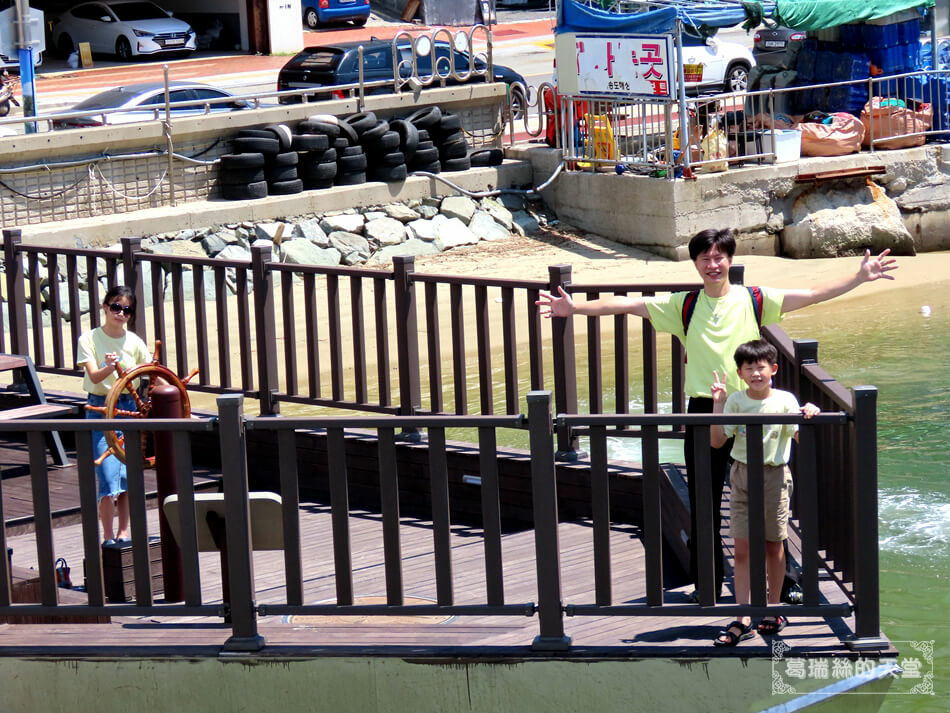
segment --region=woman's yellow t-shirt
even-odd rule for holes
[[[127,370],[135,366],[152,361],[152,357],[144,341],[134,333],[125,331],[122,337],[114,338],[107,335],[101,326],[82,334],[79,339],[77,353],[77,364],[81,369],[87,361],[92,361],[99,367],[105,366],[105,355],[111,351],[119,354],[121,366]],[[105,396],[117,379],[115,372],[110,373],[103,381],[97,384],[92,381],[87,371],[84,370],[83,389],[88,393]]]

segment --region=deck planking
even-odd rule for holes
[[[267,644],[261,656],[296,655],[398,654],[407,650],[441,655],[489,652],[524,656],[538,632],[537,617],[456,615],[437,622],[425,616],[410,624],[405,617],[355,620],[342,616],[262,616],[258,627]],[[0,626],[0,650],[7,653],[96,653],[131,656],[144,652],[154,655],[217,655],[231,631],[216,618],[150,616],[141,618],[115,617],[109,625]],[[711,641],[731,616],[708,616],[565,617],[565,631],[574,644],[570,655],[671,656],[771,656],[770,642],[758,636],[732,649],[714,648]],[[336,598],[329,507],[305,503],[300,508],[300,519],[305,603],[330,603]],[[349,517],[353,552],[352,575],[356,598],[386,597],[381,518],[375,513],[353,511]],[[436,600],[432,524],[405,517],[400,526],[403,594],[409,604]],[[587,521],[560,524],[562,598],[565,604],[593,603],[593,529]],[[484,544],[476,528],[452,527],[451,542],[455,604],[479,604],[485,601]],[[645,597],[644,552],[630,525],[611,529],[613,603],[642,602]],[[533,532],[505,533],[502,543],[505,601],[513,604],[537,601]],[[854,622],[794,617],[781,638],[797,651],[826,656],[848,654],[835,632]],[[254,552],[256,596],[259,604],[282,604],[285,600],[282,552]],[[65,557],[81,573],[81,525],[58,526],[54,532],[55,555]],[[199,556],[203,603],[221,602],[219,554],[203,553]],[[35,547],[30,533],[9,537],[17,566],[36,566]],[[831,602],[843,601],[843,594],[827,579],[822,581],[822,595]],[[665,592],[665,602],[673,605],[686,602],[685,589]],[[148,534],[158,534],[157,512],[148,512]]]
[[[2,511],[8,535],[33,531],[34,520],[33,496],[29,467],[29,455],[26,443],[0,437],[0,488],[2,492]],[[67,448],[66,453],[71,464],[63,467],[53,465],[51,456],[47,453],[50,506],[55,527],[79,521],[80,509],[78,470],[75,464],[75,451]],[[213,470],[198,467],[194,471],[195,491],[218,490],[220,479]],[[157,495],[156,471],[152,468],[144,473],[146,497],[150,507],[154,506]]]

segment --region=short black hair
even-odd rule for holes
[[[762,361],[766,361],[771,365],[778,364],[778,352],[776,347],[764,339],[760,339],[747,342],[740,345],[736,350],[734,356],[737,367],[741,369],[744,364],[754,364]]]
[[[135,331],[136,323],[136,313],[137,301],[135,293],[131,287],[123,285],[113,285],[106,293],[103,299],[103,306],[106,307],[118,298],[125,298],[128,302],[131,311],[127,326],[130,331]]]
[[[690,258],[694,262],[701,254],[713,247],[717,247],[730,258],[734,256],[736,248],[736,242],[732,231],[729,227],[724,229],[707,229],[699,232],[691,239],[688,246],[689,250]]]

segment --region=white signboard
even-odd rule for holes
[[[600,96],[638,96],[671,98],[675,85],[672,36],[667,35],[614,35],[563,33],[555,37],[558,92],[564,94]]]

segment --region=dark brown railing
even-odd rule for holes
[[[241,395],[220,395],[218,419],[128,421],[58,420],[10,423],[3,430],[28,433],[42,602],[35,604],[13,604],[9,584],[0,585],[0,616],[84,615],[89,616],[224,616],[232,630],[229,649],[257,649],[263,645],[256,619],[262,615],[417,615],[538,616],[537,650],[568,649],[571,641],[564,633],[564,616],[728,616],[777,614],[826,617],[848,616],[851,604],[830,603],[819,596],[818,571],[825,566],[817,539],[807,534],[818,530],[818,514],[834,506],[834,491],[816,487],[822,472],[816,444],[818,434],[861,421],[843,412],[824,413],[806,422],[796,415],[570,415],[557,417],[560,425],[589,427],[595,456],[591,463],[594,582],[594,601],[562,603],[553,410],[550,392],[534,391],[527,395],[528,416],[402,416],[299,418],[244,417]],[[803,537],[804,605],[765,605],[764,490],[750,493],[750,542],[752,567],[752,604],[748,606],[714,604],[712,563],[701,569],[699,605],[664,602],[658,444],[660,427],[696,425],[696,446],[708,445],[710,423],[746,423],[752,445],[764,422],[801,423],[797,477]],[[151,587],[143,461],[139,449],[128,450],[128,473],[134,564],[135,602],[127,604],[105,604],[99,547],[90,430],[111,427],[133,434],[142,429],[173,434],[178,474],[179,523],[184,601],[179,603],[155,602]],[[447,428],[476,428],[489,435],[480,443],[483,451],[499,429],[525,429],[530,433],[531,507],[535,545],[536,602],[512,602],[505,592],[497,449],[481,453],[481,524],[485,582],[482,595],[467,587],[463,596],[456,595],[449,538],[450,491],[445,432]],[[638,425],[643,443],[643,523],[641,539],[646,553],[646,600],[618,605],[611,597],[609,493],[605,441],[608,427]],[[57,605],[51,513],[43,433],[50,430],[76,433],[88,605]],[[397,430],[427,430],[436,601],[431,604],[406,604],[399,505],[400,469],[396,436]],[[380,503],[386,604],[358,604],[354,598],[353,556],[365,561],[365,552],[352,552],[346,431],[374,435],[378,450]],[[216,429],[220,443],[227,552],[229,601],[203,602],[198,558],[189,433]],[[314,547],[300,532],[297,430],[325,433],[332,537],[335,601],[331,604],[306,601],[303,552]],[[255,578],[251,545],[247,467],[247,432],[276,432],[283,543],[283,597],[276,600],[271,581],[265,598]],[[857,634],[876,637],[877,580],[864,578],[859,571],[848,592],[857,607]],[[708,458],[698,462],[700,549],[712,552],[713,522]],[[867,519],[866,502],[853,502],[852,516]],[[850,552],[875,548],[866,541],[850,542]],[[0,558],[0,582],[9,582],[6,558]],[[762,456],[751,450],[752,471],[761,470]],[[0,527],[0,550],[7,545]]]
[[[542,418],[530,406],[532,467],[538,469],[535,487],[554,488],[549,459],[578,459],[577,435],[591,435],[591,464],[600,494],[591,511],[599,514],[597,542],[603,543],[604,513],[602,473],[606,459],[605,433],[642,439],[645,466],[655,462],[658,439],[683,439],[685,424],[708,424],[723,417],[684,415],[682,348],[674,337],[670,341],[669,400],[673,414],[660,414],[657,335],[647,320],[642,323],[643,414],[629,415],[632,357],[626,317],[612,317],[610,334],[603,334],[601,319],[587,319],[587,415],[579,414],[574,320],[552,319],[548,338],[535,303],[540,290],[563,288],[590,297],[606,294],[650,294],[692,288],[692,284],[572,285],[569,265],[551,266],[548,282],[415,274],[411,257],[395,257],[392,270],[273,264],[270,247],[252,248],[249,262],[146,254],[138,238],[123,239],[120,251],[25,246],[16,230],[3,231],[7,310],[0,320],[0,351],[32,355],[38,371],[79,375],[74,352],[79,333],[97,323],[102,291],[94,279],[79,289],[79,266],[83,260],[89,274],[103,273],[109,283],[132,283],[138,295],[137,331],[144,339],[162,339],[167,366],[182,374],[195,364],[202,372],[195,390],[257,398],[262,416],[277,413],[281,401],[379,413],[386,420],[307,420],[309,428],[372,428],[385,448],[393,429],[402,429],[421,439],[419,428],[427,428],[431,458],[444,454],[444,428],[477,428],[482,451],[495,450],[495,428],[515,427],[524,399],[553,385],[554,405]],[[817,348],[812,342],[791,342],[778,328],[768,326],[763,333],[781,349],[780,384],[831,413],[805,426],[796,471],[806,484],[797,490],[794,514],[799,521],[804,555],[806,607],[818,607],[817,571],[824,566],[855,602],[859,638],[878,637],[877,538],[876,390],[868,386],[846,391],[815,364]],[[486,571],[499,571],[500,547],[495,539],[497,504],[483,474],[482,517],[486,519]],[[557,583],[546,576],[539,586],[542,640],[555,647],[559,636],[552,603]],[[240,417],[225,431],[223,411],[219,424],[225,476],[240,482],[241,463],[228,463],[240,452]],[[611,605],[604,570],[599,571],[596,602],[568,605],[569,613],[636,613],[635,609]],[[282,431],[305,422],[292,419],[250,419],[247,428],[281,432],[283,480],[291,439]],[[536,536],[545,541],[551,499],[556,492],[534,490]],[[659,516],[649,465],[643,526],[654,538]],[[615,416],[605,415],[603,371],[611,349]],[[40,301],[41,257],[49,267],[50,323],[45,327]],[[80,426],[40,421],[10,426],[7,430],[90,430]],[[657,606],[656,549],[649,549],[651,559],[648,608]],[[711,574],[701,571],[703,604],[711,601]],[[700,499],[698,517],[712,529],[708,499]],[[551,542],[538,550],[538,565],[558,551]],[[482,607],[502,606],[503,598],[494,587]],[[95,539],[94,504],[83,537]],[[470,370],[477,385],[478,399],[469,398]],[[232,597],[253,585],[233,581]],[[451,407],[443,394],[445,380],[451,379]],[[83,292],[91,308],[88,316],[80,315]],[[214,294],[213,320],[208,308],[206,290]],[[392,512],[382,514],[392,539]],[[698,428],[696,437],[708,442],[708,429]],[[501,336],[492,334],[490,324],[502,323]],[[59,283],[60,261],[65,264],[66,281]],[[382,481],[392,487],[394,474],[386,472]],[[240,360],[240,384],[231,380]],[[554,422],[553,444],[544,441]],[[491,366],[500,350],[501,370]],[[251,625],[245,611],[240,630]],[[136,596],[148,604],[147,589]],[[481,458],[483,471],[493,459]],[[741,283],[741,267],[732,278]],[[304,606],[296,598],[286,606]]]

